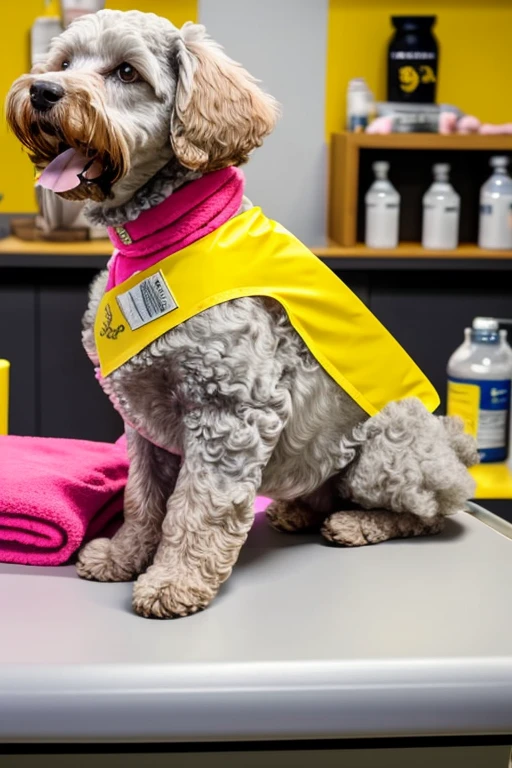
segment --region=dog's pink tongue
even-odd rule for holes
[[[56,193],[63,192],[73,189],[78,186],[82,182],[78,175],[83,173],[85,168],[90,161],[85,155],[77,150],[70,148],[60,154],[48,165],[39,178],[37,184]],[[102,167],[99,161],[96,159],[83,175],[87,178],[94,178],[101,174]]]

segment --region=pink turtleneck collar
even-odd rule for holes
[[[120,284],[137,272],[145,270],[164,258],[211,233],[235,215],[241,207],[244,189],[244,175],[238,168],[231,167],[208,174],[183,186],[155,207],[143,212],[133,221],[122,226],[108,228],[109,237],[115,248],[113,256],[109,263],[108,290]]]

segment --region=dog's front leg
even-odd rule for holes
[[[161,533],[161,527],[165,514],[167,500],[175,485],[179,470],[180,458],[156,447],[132,430],[128,430],[128,442],[130,461],[129,477],[125,491],[124,506],[124,523],[112,539],[100,538],[89,542],[80,553],[77,565],[78,574],[83,578],[100,581],[128,581],[143,572],[151,561],[156,550]]]
[[[135,611],[142,616],[163,618],[189,615],[206,607],[215,596],[221,584],[229,577],[252,524],[254,515],[253,506],[256,494],[261,482],[261,475],[282,430],[281,420],[273,411],[245,407],[238,416],[233,413],[221,413],[206,409],[194,414],[186,436],[184,458],[175,490],[168,503],[159,546],[152,566],[135,582],[133,602]]]

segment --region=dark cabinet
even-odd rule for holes
[[[122,422],[95,379],[94,370],[81,346],[81,318],[87,303],[88,287],[96,272],[107,261],[95,259],[94,269],[85,258],[78,267],[75,256],[60,261],[50,261],[46,268],[28,262],[24,268],[0,263],[0,356],[9,359],[12,365],[11,386],[10,431],[15,434],[48,436],[109,441],[115,441],[123,431]],[[423,369],[440,393],[444,407],[446,382],[446,366],[449,356],[462,341],[464,329],[475,315],[512,316],[512,284],[509,278],[512,262],[508,259],[481,261],[459,259],[452,266],[444,259],[423,261],[416,259],[360,259],[352,258],[327,261],[340,276],[373,311]],[[508,519],[512,519],[512,501],[483,504]]]
[[[87,303],[88,287],[97,270],[87,269],[5,269],[0,270],[0,356],[11,361],[10,412],[10,432],[14,434],[33,435],[113,441],[122,433],[122,422],[96,381],[93,368],[81,345],[81,319]]]

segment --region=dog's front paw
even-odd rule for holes
[[[177,571],[172,572],[160,566],[151,566],[146,573],[140,576],[134,586],[133,599],[133,607],[136,613],[147,618],[174,618],[183,617],[197,612],[207,607],[216,594],[218,586],[206,584],[196,578],[192,578],[181,575]]]
[[[119,582],[132,580],[135,574],[133,569],[127,561],[123,562],[123,558],[116,555],[113,543],[110,539],[100,538],[90,542],[80,551],[76,568],[79,576],[85,579],[106,582]]]

